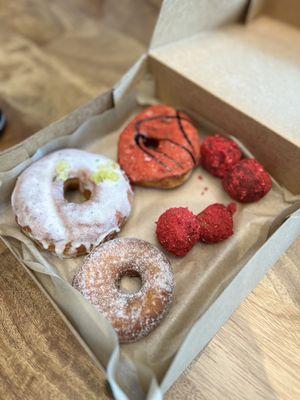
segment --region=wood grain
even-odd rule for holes
[[[17,143],[17,142],[25,139],[34,132],[38,130],[42,127],[38,121],[34,121],[31,116],[20,111],[11,106],[8,102],[0,98],[0,109],[5,110],[5,115],[7,119],[5,130],[1,133],[0,142],[0,151],[5,149]]]
[[[106,1],[84,0],[54,0],[50,1],[22,0],[11,2],[0,0],[0,106],[7,112],[8,126],[0,141],[0,149],[11,146],[111,86],[137,58],[147,46],[161,0],[112,0]],[[287,252],[206,348],[201,355],[168,392],[166,399],[297,400],[300,396],[300,238]],[[0,243],[1,272],[0,277],[0,399],[94,399],[109,398],[105,390],[105,376],[92,363],[47,299],[43,296],[8,250]]]
[[[1,317],[0,332],[0,399],[48,399],[52,398],[61,399],[92,399],[107,398],[105,391],[105,379],[103,373],[96,368],[49,302],[30,279],[22,267],[1,241],[0,248],[1,265],[0,284],[0,313]]]

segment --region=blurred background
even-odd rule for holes
[[[0,0],[0,106],[7,118],[7,125],[0,140],[0,151],[24,139],[41,128],[58,119],[112,86],[146,49],[152,33],[162,0],[43,0],[24,0],[12,1]]]

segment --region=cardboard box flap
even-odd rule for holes
[[[188,0],[164,0],[150,45],[150,50],[194,35],[206,30],[211,30],[235,22],[243,21],[247,13],[249,4],[249,0]]]
[[[69,135],[88,119],[113,107],[113,96],[112,89],[71,112],[70,114],[59,120],[54,122],[16,145],[0,153],[0,185],[1,183],[1,174],[28,160],[43,146],[52,140]]]

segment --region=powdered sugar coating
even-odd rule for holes
[[[18,179],[12,195],[12,207],[18,223],[24,232],[44,248],[54,252],[60,257],[71,257],[90,251],[108,237],[119,231],[121,225],[128,217],[131,210],[132,192],[128,180],[119,166],[103,156],[75,149],[63,149],[50,154],[34,163],[21,174]],[[77,179],[82,191],[88,190],[91,194],[90,199],[80,204],[68,202],[64,196],[64,187],[66,180]]]
[[[173,273],[170,263],[164,254],[151,244],[145,241],[133,238],[119,238],[110,241],[96,248],[86,259],[83,265],[74,277],[73,286],[101,312],[109,320],[116,331],[121,342],[134,342],[149,334],[159,323],[167,313],[172,301],[174,286]],[[121,276],[137,274],[141,277],[142,285],[139,291],[134,293],[124,293],[119,287]]]

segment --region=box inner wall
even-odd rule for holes
[[[150,51],[150,61],[152,70],[158,77],[158,93],[165,100],[193,109],[241,139],[279,181],[295,193],[300,193],[300,179],[297,171],[300,167],[300,31],[283,23],[265,16],[260,16],[246,25],[236,24],[213,31],[206,32]]]

